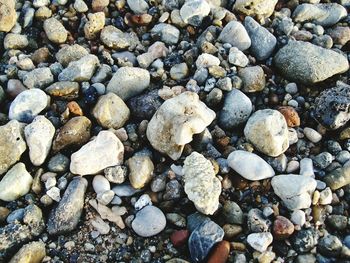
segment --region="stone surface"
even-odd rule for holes
[[[246,179],[254,181],[256,180],[260,180],[272,177],[276,174],[275,173],[271,166],[264,160],[259,156],[253,153],[248,152],[246,151],[238,150],[231,153],[227,158],[228,164],[231,168],[239,174]]]
[[[144,0],[127,0],[127,2],[131,10],[136,14],[143,14],[148,12],[149,7],[148,3]]]
[[[94,190],[97,194],[105,192],[110,190],[110,184],[109,182],[104,176],[100,175],[95,175],[93,179],[92,184]]]
[[[241,79],[242,79],[243,83],[243,91],[248,93],[262,91],[265,87],[266,82],[265,77],[265,75],[263,69],[259,66],[251,66],[253,67],[248,67],[239,69],[238,74]]]
[[[207,262],[210,263],[224,263],[228,261],[230,250],[230,244],[228,241],[222,240],[224,241],[221,241],[215,246],[210,255]]]
[[[42,67],[44,68],[38,68],[34,69],[26,74],[23,79],[23,84],[29,89],[37,88],[39,89],[43,89],[54,81],[54,77],[51,72],[50,68],[46,67]]]
[[[282,216],[277,216],[273,224],[273,235],[276,241],[277,240],[284,240],[288,238],[293,234],[294,230],[294,226],[292,222],[287,218]]]
[[[124,147],[120,140],[110,131],[101,131],[94,139],[86,144],[80,149],[76,152],[71,155],[70,171],[74,174],[85,175],[91,174],[95,174],[101,171],[105,168],[111,166],[117,165],[123,163]]]
[[[148,139],[153,147],[160,152],[166,154],[174,160],[180,158],[185,144],[191,142],[193,134],[201,133],[212,121],[215,117],[215,113],[207,107],[204,103],[200,101],[198,95],[192,92],[185,92],[171,99],[166,100],[157,111],[152,118],[148,125],[146,134]]]
[[[268,246],[272,243],[273,239],[273,237],[271,233],[269,232],[264,232],[260,233],[253,233],[248,235],[247,240],[248,244],[253,248],[261,253],[267,250]]]
[[[296,127],[300,126],[300,118],[297,111],[292,107],[290,106],[282,106],[278,108],[278,110],[284,117],[287,123],[287,126],[290,127]]]
[[[57,44],[61,44],[65,42],[67,39],[67,35],[68,37],[67,31],[60,21],[59,21],[55,18],[51,17],[51,18],[45,20],[44,23],[43,27],[46,34],[49,40]]]
[[[320,239],[317,246],[317,250],[322,254],[327,257],[337,257],[340,255],[342,248],[342,243],[340,239],[336,236],[328,234]]]
[[[275,157],[281,154],[287,150],[289,146],[288,134],[288,130],[286,122],[282,114],[275,110],[269,109],[263,110],[258,110],[249,118],[244,130],[245,137],[254,145],[256,149],[265,154],[270,156]]]
[[[149,183],[152,178],[152,174],[154,169],[154,166],[152,161],[149,156],[136,155],[126,161],[126,163],[129,169],[129,180],[133,188],[137,189],[142,188],[148,183]]]
[[[150,205],[145,207],[137,213],[135,219],[133,220],[131,225],[133,230],[137,233],[136,234],[142,237],[150,237],[158,234],[165,228],[166,224],[166,219],[162,211],[158,208],[154,206]]]
[[[110,48],[117,50],[132,49],[134,49],[139,42],[137,35],[134,33],[126,33],[115,27],[111,25],[104,27],[101,32],[100,38],[104,45],[105,45]]]
[[[21,249],[13,256],[9,262],[10,263],[20,263],[24,262],[29,263],[37,263],[42,262],[43,259],[46,255],[45,245],[46,244],[41,241],[33,241],[21,247]]]
[[[132,98],[128,101],[128,105],[132,116],[140,120],[150,120],[154,114],[161,105],[163,101],[162,100],[158,95],[158,90],[154,90],[147,93],[136,96]]]
[[[69,63],[80,59],[88,54],[88,52],[83,46],[76,44],[72,45],[65,45],[57,52],[55,56],[58,62],[62,64],[65,67],[69,65]]]
[[[45,92],[51,96],[67,100],[71,100],[75,99],[79,97],[79,83],[75,82],[66,81],[62,81],[60,82],[56,82],[51,85],[45,89]]]
[[[350,184],[350,161],[347,161],[342,168],[338,168],[330,172],[325,176],[323,181],[333,190],[336,190],[349,184]]]
[[[93,39],[97,38],[98,35],[105,25],[105,16],[104,12],[98,12],[96,13],[89,13],[87,17],[88,17],[88,21],[84,26],[84,33],[86,38],[89,39]]]
[[[243,25],[239,22],[235,21],[231,21],[224,27],[218,38],[218,40],[222,42],[223,43],[228,43],[242,51],[243,51],[247,49],[251,46],[251,40],[246,30]]]
[[[225,222],[232,224],[239,224],[239,225],[243,224],[244,218],[243,212],[239,205],[237,203],[227,200],[224,204],[223,210],[222,211],[222,215],[225,220]]]
[[[9,33],[5,36],[4,40],[3,45],[5,49],[22,49],[28,46],[28,38],[24,35],[13,33]]]
[[[210,6],[208,2],[199,0],[189,0],[184,3],[180,10],[180,15],[182,19],[184,22],[194,26],[200,26],[203,19],[205,17],[210,14]]]
[[[173,45],[178,43],[180,35],[180,31],[174,26],[169,24],[163,23],[159,23],[154,26],[151,31],[153,33],[160,36],[160,39],[165,43],[169,45]]]
[[[237,0],[232,8],[246,15],[251,16],[257,16],[259,20],[260,19],[270,17],[274,11],[276,5],[278,1],[276,0]]]
[[[5,32],[9,32],[14,26],[16,22],[17,18],[17,16],[15,8],[15,1],[10,1],[12,0],[8,1],[1,1],[0,4],[0,31]]]
[[[334,75],[342,73],[349,69],[349,63],[345,56],[334,51],[317,46],[310,43],[299,41],[290,41],[289,43],[278,51],[274,58],[275,65],[285,77],[293,81],[308,84],[316,83],[325,80]]]
[[[185,184],[184,189],[189,199],[193,202],[196,207],[198,211],[204,214],[212,214],[218,209],[219,201],[219,196],[221,193],[221,185],[219,179],[216,178],[213,167],[210,161],[208,160],[202,155],[196,152],[194,152],[185,159],[183,168],[184,172],[184,178]]]

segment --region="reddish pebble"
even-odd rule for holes
[[[170,239],[174,246],[177,247],[184,246],[182,245],[186,244],[189,236],[189,231],[187,230],[179,230],[174,232],[173,232],[171,236],[170,235]]]
[[[73,101],[72,101],[68,103],[67,106],[69,110],[73,115],[78,116],[83,116],[83,113],[81,108],[78,104],[77,102]]]
[[[293,234],[294,230],[294,226],[292,222],[288,219],[285,217],[281,216],[277,216],[274,222],[273,227],[273,235],[276,240],[282,240],[286,239]]]
[[[224,241],[219,242],[214,248],[208,259],[207,263],[225,263],[227,260],[229,256],[230,250],[230,244],[229,242],[224,240]]]
[[[290,106],[281,106],[283,107],[279,107],[278,110],[284,117],[287,123],[288,127],[293,127],[300,126],[300,119],[298,114],[294,108]]]

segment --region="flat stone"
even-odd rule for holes
[[[165,216],[161,210],[154,206],[150,205],[145,207],[137,213],[135,219],[133,220],[131,225],[133,230],[137,233],[136,234],[142,237],[150,237],[158,234],[165,228],[166,224],[166,220]]]
[[[246,30],[243,25],[239,22],[235,21],[231,21],[224,27],[218,38],[218,40],[222,42],[223,43],[228,43],[242,51],[246,50],[247,49],[251,46],[251,41],[249,36]]]
[[[45,89],[45,92],[51,96],[55,97],[60,99],[69,100],[77,99],[79,96],[79,83],[75,82],[66,81],[62,81],[60,82],[56,82],[51,85]]]

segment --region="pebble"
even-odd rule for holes
[[[320,239],[318,242],[317,249],[320,253],[327,257],[337,257],[340,255],[342,247],[342,243],[340,239],[336,236],[332,235],[329,234],[321,238]]]
[[[148,205],[152,205],[152,202],[150,196],[148,194],[145,194],[141,195],[139,199],[138,199],[134,205],[134,206],[136,210],[140,210],[144,207]]]
[[[163,23],[158,23],[151,29],[151,33],[155,34],[160,36],[161,41],[169,45],[174,45],[178,43],[180,35],[180,32],[176,27],[169,24]]]
[[[259,156],[253,153],[241,150],[236,150],[229,155],[227,159],[228,160],[228,164],[232,169],[243,177],[248,180],[254,181],[261,180],[272,177],[276,174],[275,173],[271,166],[264,160]]]
[[[70,171],[74,174],[85,175],[91,174],[95,174],[103,170],[105,168],[123,163],[124,147],[120,140],[110,131],[100,131],[96,138],[86,144],[79,150],[71,155]]]
[[[128,197],[132,196],[137,193],[141,191],[141,190],[133,188],[130,184],[121,184],[113,187],[112,189],[115,193],[117,196],[122,197]]]
[[[253,248],[261,253],[267,250],[268,246],[272,243],[273,239],[273,237],[271,233],[269,232],[264,232],[260,233],[253,233],[248,235],[247,240],[248,244]]]
[[[237,0],[232,8],[248,16],[255,16],[259,19],[266,18],[270,17],[273,13],[276,5],[278,1],[276,0],[266,0],[268,1],[256,0],[251,1],[245,0]]]
[[[210,6],[208,2],[199,0],[189,0],[184,3],[180,10],[180,15],[183,21],[187,24],[189,24],[193,26],[200,26],[204,17],[208,16],[210,12]]]
[[[138,212],[137,213],[135,219],[133,220],[131,225],[133,230],[137,233],[136,234],[142,237],[150,237],[159,234],[165,228],[166,224],[166,220],[165,216],[162,211],[158,208],[154,206],[150,205],[148,205]]]
[[[220,60],[216,57],[213,55],[205,53],[199,55],[196,61],[196,66],[198,69],[203,68],[208,68],[214,66],[219,66],[220,64]]]
[[[290,127],[296,127],[300,126],[300,118],[297,112],[293,107],[287,106],[281,106],[283,107],[279,107],[278,110],[284,117],[287,123],[287,126]]]
[[[293,234],[294,230],[294,226],[292,222],[287,218],[282,216],[277,216],[273,224],[273,235],[275,240],[284,240],[288,238]]]
[[[68,158],[64,155],[60,153],[59,153],[50,158],[50,159],[47,166],[50,172],[64,173],[64,172],[68,171],[69,166],[70,162],[69,158]]]
[[[28,263],[31,263],[42,262],[42,261],[46,255],[45,244],[44,242],[40,241],[34,241],[22,246],[18,252],[13,256],[9,262],[10,263],[15,263],[22,262],[24,258],[25,259],[26,259]]]
[[[62,43],[66,42],[68,34],[67,35],[67,31],[60,21],[53,17],[50,18],[45,20],[44,23],[43,28],[49,40],[57,44],[62,44]]]
[[[229,63],[233,64],[233,65],[241,67],[245,67],[248,65],[249,61],[249,60],[245,54],[237,48],[235,47],[231,47],[229,51],[229,55],[228,59]]]
[[[176,230],[171,234],[170,239],[172,243],[175,247],[181,247],[186,244],[189,237],[189,231],[187,230]]]
[[[29,89],[33,89],[35,88],[42,89],[46,87],[54,81],[54,77],[51,72],[50,68],[46,67],[42,67],[44,68],[40,68],[34,69],[26,74],[23,78],[23,84]]]
[[[315,177],[314,176],[314,172],[312,159],[308,158],[304,158],[299,162],[300,164],[300,175],[307,176]]]
[[[239,22],[235,21],[231,21],[224,27],[219,36],[217,39],[223,43],[228,43],[232,45],[230,46],[236,47],[240,50],[243,51],[247,49],[251,46],[251,40],[244,26]]]
[[[149,141],[153,147],[155,149],[162,153],[164,153],[174,160],[177,160],[181,155],[185,144],[189,143],[192,139],[193,134],[197,134],[203,132],[206,127],[215,119],[215,113],[199,100],[198,94],[191,92],[185,92],[173,98],[167,100],[161,105],[148,124],[146,134]]]
[[[186,78],[189,72],[188,67],[186,63],[181,63],[173,66],[170,70],[170,75],[172,79],[176,80],[180,80]]]
[[[58,51],[55,56],[58,62],[64,66],[64,67],[68,66],[70,62],[76,61],[80,59],[89,54],[87,50],[82,46],[78,44],[75,44],[71,45],[65,45],[60,49]]]
[[[136,14],[143,14],[148,12],[149,6],[146,1],[142,0],[127,0],[127,2],[131,10]]]
[[[336,190],[350,184],[350,161],[349,161],[345,163],[342,168],[338,168],[332,171],[325,176],[323,180],[332,190]]]
[[[322,135],[315,130],[311,128],[307,127],[306,126],[303,130],[303,132],[307,139],[309,139],[311,142],[316,143],[320,142],[322,139]]]
[[[139,42],[139,41],[136,34],[132,33],[125,33],[119,29],[111,25],[104,27],[101,32],[100,38],[104,45],[115,50],[121,50],[129,48],[130,50],[134,49]]]
[[[211,162],[202,155],[194,151],[192,154],[185,158],[183,170],[184,172],[184,180],[185,182],[184,189],[189,199],[193,202],[195,206],[198,211],[204,214],[211,215],[218,209],[219,203],[219,197],[221,193],[221,184],[219,180],[215,176],[214,170]]]
[[[261,210],[256,208],[252,208],[248,213],[247,218],[247,225],[250,233],[251,232],[256,233],[265,232],[269,231],[269,229],[271,225],[271,221],[267,218],[266,218]]]
[[[220,241],[213,249],[212,252],[209,257],[207,262],[210,263],[224,263],[228,260],[230,252],[230,244],[228,241],[222,240],[224,241]]]
[[[124,182],[126,178],[127,174],[127,170],[125,166],[122,166],[118,165],[116,166],[108,167],[104,169],[104,174],[106,178],[108,181],[113,183],[120,184]]]
[[[265,87],[266,82],[265,78],[265,75],[263,69],[259,66],[254,66],[250,67],[247,67],[239,69],[238,74],[238,76],[242,79],[243,85],[243,91],[248,93],[262,91]]]
[[[3,45],[5,49],[22,49],[27,47],[29,43],[26,35],[24,35],[13,33],[8,33],[5,37],[3,41]]]
[[[154,167],[153,163],[149,156],[141,155],[135,155],[126,161],[129,171],[129,180],[133,188],[138,189],[145,187],[151,180]]]
[[[291,215],[291,221],[296,225],[298,225],[302,227],[306,222],[306,216],[304,212],[305,211],[299,210],[294,210]]]
[[[281,154],[287,150],[289,146],[288,133],[287,125],[285,120],[282,114],[275,110],[269,109],[256,111],[249,119],[244,129],[244,134],[248,141],[250,141],[256,148],[256,149],[265,154],[270,156],[275,157]]]
[[[86,38],[89,39],[94,39],[99,35],[100,31],[104,28],[105,24],[105,16],[104,12],[99,12],[95,13],[90,13],[87,15],[88,19],[88,21],[84,26],[84,33]]]
[[[346,216],[342,215],[328,215],[327,218],[327,225],[328,225],[332,228],[336,230],[341,231],[345,230],[347,227],[348,222],[347,224],[348,219]],[[344,241],[347,246],[346,238]]]
[[[333,41],[335,44],[344,45],[350,41],[350,28],[348,27],[347,27],[338,26],[331,30],[330,30],[329,34],[333,40]]]
[[[60,193],[60,189],[56,187],[53,187],[47,191],[46,194],[53,200],[57,202],[59,202],[61,199]]]
[[[93,188],[96,193],[97,194],[105,192],[111,189],[109,181],[103,176],[101,175],[96,175],[93,180],[92,183]]]
[[[77,99],[79,96],[79,83],[75,82],[65,81],[61,81],[63,82],[56,82],[51,85],[45,89],[45,92],[51,96],[59,98],[66,100],[70,100]]]
[[[1,2],[0,15],[0,31],[4,32],[8,32],[14,27],[16,23],[17,17],[15,6],[16,2],[14,1],[3,1]]]
[[[74,4],[73,6],[75,10],[79,13],[83,13],[88,11],[89,9],[85,2],[82,0],[75,0]]]

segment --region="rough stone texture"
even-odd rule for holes
[[[285,120],[282,114],[275,110],[270,109],[266,109],[257,111],[250,117],[244,129],[244,133],[246,138],[256,147],[256,149],[265,154],[270,156],[275,157],[281,154],[287,150],[289,146],[288,133],[288,128]]]
[[[51,85],[45,89],[45,92],[51,96],[58,98],[67,100],[71,100],[75,99],[79,97],[79,83],[75,82],[65,81],[61,81],[63,82],[56,82]]]
[[[134,49],[139,42],[137,35],[134,33],[126,33],[115,27],[111,25],[104,27],[101,32],[100,38],[104,45],[105,45],[110,48],[117,50]]]
[[[9,262],[10,263],[25,263],[23,262],[30,263],[37,263],[42,262],[43,259],[46,255],[45,245],[46,244],[41,241],[34,241],[25,245],[13,256]]]
[[[200,101],[198,95],[192,92],[185,92],[175,97],[167,100],[166,100],[157,111],[152,118],[148,125],[146,134],[148,139],[153,147],[160,152],[166,154],[174,160],[177,160],[181,156],[184,145],[192,141],[192,135],[200,133],[215,119],[215,113],[207,107],[204,103]]]
[[[69,63],[80,59],[90,53],[83,47],[77,44],[73,44],[75,45],[65,45],[57,52],[55,56],[58,62],[62,64],[64,67],[68,66]]]
[[[162,231],[165,228],[166,224],[166,219],[162,211],[158,208],[154,206],[150,205],[148,205],[141,210],[137,213],[135,219],[133,220],[131,225],[133,230],[140,236],[143,237],[148,237],[156,235]]]
[[[232,8],[246,15],[251,16],[255,16],[259,19],[270,17],[273,13],[276,5],[278,1],[276,0],[237,0]]]
[[[254,181],[269,178],[275,175],[275,173],[271,166],[264,160],[259,156],[253,153],[248,152],[246,151],[238,150],[231,153],[227,158],[228,164],[231,168],[239,174],[246,179]]]
[[[120,164],[123,162],[124,150],[124,146],[115,134],[109,131],[100,131],[98,135],[93,140],[86,144],[79,150],[71,155],[70,171],[74,174],[85,175],[91,174],[95,174],[103,170],[104,168]]]
[[[243,25],[239,22],[235,21],[231,21],[225,26],[219,36],[218,40],[224,43],[228,43],[242,51],[246,50],[247,49],[251,46],[251,41],[249,36],[246,30]]]
[[[99,12],[95,13],[89,13],[88,15],[88,19],[89,21],[85,24],[84,29],[84,33],[86,38],[89,39],[95,39],[103,28],[104,28],[105,22],[105,16],[104,12]]]
[[[163,23],[158,23],[160,24],[156,24],[152,29],[151,32],[160,36],[161,40],[165,43],[169,45],[173,45],[178,43],[180,35],[180,31],[174,26],[169,24]]]
[[[126,100],[137,95],[141,93],[149,86],[150,82],[150,73],[146,70],[141,68],[133,67],[122,67],[117,70],[108,84],[106,90],[108,92],[112,92],[118,95],[122,100]]]
[[[46,34],[49,40],[57,44],[61,44],[65,42],[67,39],[67,35],[68,37],[67,31],[62,24],[62,23],[55,18],[53,17],[50,18],[45,20],[44,23],[43,27]]]
[[[342,73],[349,69],[349,63],[346,57],[334,51],[317,46],[307,42],[297,41],[290,41],[289,43],[278,51],[274,58],[274,62],[276,66],[284,76],[290,80],[306,84],[310,84],[320,82],[334,75]]]
[[[149,156],[136,155],[126,161],[126,163],[129,169],[129,181],[133,188],[138,189],[142,188],[152,179],[152,175],[154,168],[154,166],[152,161]]]
[[[334,170],[329,173],[324,177],[324,181],[332,190],[336,190],[349,184],[350,184],[350,161],[347,161],[342,168],[339,168]]]
[[[5,0],[1,1],[0,2],[0,31],[5,32],[9,32],[14,26],[16,22],[17,18],[17,16],[15,8],[15,3],[17,3],[13,0]]]
[[[128,105],[131,112],[133,118],[136,118],[140,120],[150,120],[159,107],[161,106],[163,101],[161,99],[158,95],[158,91],[157,90],[153,90],[153,91],[133,97],[128,101]]]
[[[28,39],[26,35],[23,35],[15,33],[9,33],[5,36],[3,44],[5,49],[22,49],[28,46]]]
[[[218,178],[216,178],[213,167],[210,161],[208,160],[202,155],[196,152],[194,152],[185,159],[183,168],[184,174],[184,178],[185,184],[184,189],[189,199],[193,202],[196,207],[198,211],[204,214],[212,214],[218,209],[219,203],[219,197],[221,193],[221,184]]]
[[[16,120],[12,120],[5,125],[0,126],[0,175],[4,173],[14,164],[19,160],[22,154],[27,148],[24,138],[24,124],[20,123]]]
[[[43,89],[54,81],[54,77],[51,72],[50,68],[46,67],[42,68],[38,68],[34,69],[26,74],[23,79],[23,84],[29,89],[37,88],[39,89]]]
[[[86,179],[81,177],[75,177],[69,184],[61,200],[56,208],[51,211],[48,221],[47,226],[47,230],[50,235],[57,235],[69,232],[73,230],[77,227],[80,217],[82,213],[84,202],[84,197],[88,183]]]
[[[265,75],[263,69],[259,66],[254,66],[250,67],[247,67],[239,69],[238,74],[241,79],[242,79],[243,83],[243,91],[248,93],[262,91],[265,87],[266,82],[265,77]]]
[[[262,252],[266,251],[267,247],[272,243],[273,239],[273,237],[271,233],[269,232],[264,232],[260,233],[253,233],[248,235],[247,240],[248,244],[253,248],[258,251],[262,253]]]
[[[202,21],[205,16],[209,15],[210,11],[210,6],[208,2],[199,0],[189,0],[184,3],[180,10],[180,15],[184,22],[194,26],[200,26],[200,25]]]

